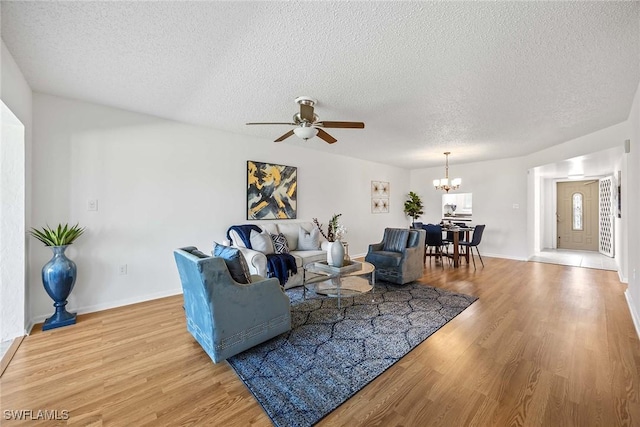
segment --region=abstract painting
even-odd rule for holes
[[[252,161],[247,161],[247,219],[255,220],[270,219],[296,219],[297,211],[297,167]]]
[[[371,213],[389,213],[389,199],[390,189],[389,182],[379,181],[371,181]]]

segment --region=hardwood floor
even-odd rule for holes
[[[426,264],[422,283],[476,296],[480,299],[318,424],[322,426],[334,425],[355,426],[507,426],[518,425],[553,426],[640,426],[640,345],[623,294],[627,286],[619,282],[616,272],[486,257],[484,269],[464,266],[458,269]],[[180,296],[79,316],[77,325],[45,332],[35,331],[23,341],[0,381],[1,425],[163,426],[192,425],[270,425],[269,418],[226,362],[214,365],[186,331]],[[60,418],[69,410],[67,421],[6,421],[7,410],[55,410]]]

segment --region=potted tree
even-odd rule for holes
[[[415,222],[423,213],[423,204],[418,194],[412,191],[410,191],[408,195],[408,200],[405,201],[404,206],[404,213],[411,218]]]
[[[67,299],[73,288],[76,278],[77,271],[76,264],[65,256],[65,249],[76,240],[85,230],[77,224],[73,226],[59,224],[57,228],[44,227],[39,230],[34,228],[28,233],[52,249],[54,254],[52,259],[43,266],[42,273],[42,282],[47,293],[54,301],[55,313],[44,321],[42,329],[47,330],[69,325],[76,323],[76,313],[71,313],[66,310]]]

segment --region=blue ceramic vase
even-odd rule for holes
[[[67,246],[50,246],[54,254],[52,259],[42,268],[42,279],[44,287],[47,293],[54,301],[55,313],[50,317],[46,319],[43,325],[43,330],[47,330],[69,325],[76,323],[76,313],[71,313],[66,310],[67,299],[73,288],[76,278],[77,268],[75,263],[66,257],[65,252]]]

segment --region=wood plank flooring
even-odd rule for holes
[[[318,424],[324,426],[627,426],[640,425],[640,345],[623,294],[627,286],[619,282],[615,272],[539,263],[485,258],[485,269],[464,266],[458,269],[426,264],[422,283],[476,296],[480,299]],[[180,295],[81,316],[75,326],[44,332],[37,330],[24,340],[0,380],[0,406],[3,426],[23,425],[124,426],[177,426],[182,425],[269,426],[270,420],[227,363],[213,364],[186,330]],[[7,421],[6,410],[27,410],[70,411],[68,420]]]

